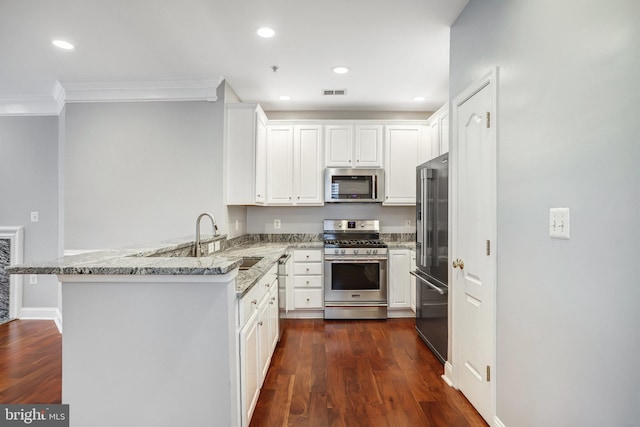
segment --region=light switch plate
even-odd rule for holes
[[[32,211],[30,214],[30,218],[33,223],[39,222],[39,212],[37,211]]]
[[[562,239],[570,239],[570,208],[551,208],[549,211],[549,234],[551,238]]]

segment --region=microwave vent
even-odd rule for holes
[[[342,95],[346,95],[346,89],[324,89],[322,92],[324,96]]]

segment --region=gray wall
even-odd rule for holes
[[[640,96],[640,35],[638,24],[640,3],[634,1],[534,0],[505,2],[498,0],[472,0],[451,29],[450,93],[452,98],[495,65],[500,67],[498,106],[498,252],[497,325],[497,417],[508,427],[545,426],[636,426],[640,415],[640,371],[637,367],[637,356],[640,352],[640,289],[636,261],[640,253],[640,230],[637,217],[640,207],[640,144],[637,139],[640,129],[636,110]],[[548,213],[551,206],[571,208],[571,241],[551,240],[548,235]]]
[[[383,207],[379,204],[328,204],[321,207],[247,207],[247,233],[322,233],[323,219],[350,219],[354,218],[379,219],[382,233],[415,233],[415,207]],[[273,229],[273,219],[281,219],[281,229]],[[411,227],[404,226],[407,219],[411,221]]]
[[[213,213],[223,234],[227,231],[227,216],[222,197],[222,152],[224,112],[223,101],[219,101],[67,104],[66,109],[65,204],[65,250],[109,248],[193,235],[197,214],[207,211]],[[203,223],[203,232],[210,232],[210,225]]]
[[[0,157],[1,161],[0,174],[0,226],[25,226],[24,263],[35,262],[56,258],[58,254],[58,117],[48,116],[46,117],[0,117]],[[23,308],[47,307],[56,309],[58,301],[57,277],[40,275],[37,284],[29,284],[28,280],[24,280],[23,295]],[[35,223],[30,222],[30,211],[39,211],[39,222]]]

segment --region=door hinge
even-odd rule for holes
[[[490,367],[488,364],[486,367],[486,378],[487,382],[490,382],[491,375],[490,374]]]
[[[486,128],[490,128],[491,123],[491,119],[490,112],[487,112],[486,115]]]
[[[491,249],[490,240],[486,240],[486,255],[489,256],[490,256],[491,252]]]

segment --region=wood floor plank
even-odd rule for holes
[[[397,319],[362,321],[327,321],[320,319],[308,320],[289,320],[283,339],[276,350],[271,369],[291,375],[288,392],[261,394],[250,427],[281,425],[291,427],[419,427],[487,427],[485,422],[459,391],[448,386],[442,379],[443,366],[416,334],[414,319]],[[268,375],[264,387],[267,391],[286,387],[276,375]],[[285,412],[288,404],[287,416],[277,417],[264,408],[272,407]],[[277,402],[288,397],[288,403]]]
[[[16,320],[0,326],[0,402],[7,404],[36,404],[61,403],[61,380],[62,370],[61,347],[61,336],[53,321],[30,320],[26,321]]]
[[[275,352],[251,422],[251,427],[361,427],[487,427],[485,422],[461,393],[445,384],[441,377],[443,367],[415,332],[413,319],[391,319],[384,321],[329,321],[314,320],[289,320],[284,334]],[[61,336],[52,321],[21,320],[0,325],[0,403],[61,403]]]

